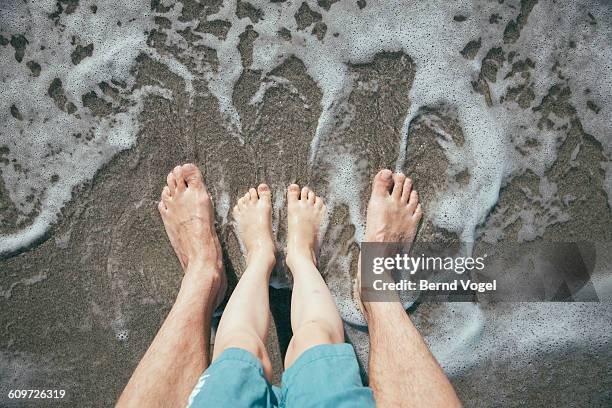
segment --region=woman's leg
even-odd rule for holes
[[[285,368],[290,367],[304,351],[316,345],[342,343],[344,339],[343,325],[335,303],[327,286],[317,268],[316,254],[318,250],[318,237],[320,224],[325,211],[323,200],[307,187],[300,189],[298,185],[293,184],[288,187],[287,197],[288,205],[288,238],[286,262],[290,269],[294,279],[291,307],[291,321],[293,336],[288,348],[285,359]]]
[[[262,361],[264,372],[270,381],[272,374],[271,364],[266,351],[265,342],[269,324],[269,299],[268,288],[270,275],[275,262],[275,252],[272,232],[271,213],[271,193],[268,185],[262,184],[257,189],[251,188],[238,202],[233,211],[233,215],[237,222],[239,235],[246,248],[246,260],[247,268],[241,277],[226,306],[216,333],[213,361],[226,349],[234,347],[249,351]]]

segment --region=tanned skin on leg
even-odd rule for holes
[[[272,229],[272,217],[271,192],[269,187],[265,184],[261,184],[257,189],[252,188],[242,197],[238,201],[233,210],[233,215],[236,221],[239,237],[246,250],[246,268],[231,296],[226,306],[216,333],[213,361],[219,357],[225,349],[235,347],[249,351],[261,360],[266,377],[271,381],[272,375],[272,367],[265,346],[270,317],[269,302],[269,278],[275,262],[275,248]]]
[[[291,306],[291,324],[294,335],[289,344],[285,359],[285,368],[289,368],[305,350],[320,344],[335,344],[344,342],[344,334],[342,322],[335,303],[327,286],[317,268],[318,236],[321,222],[326,210],[323,200],[307,187],[300,189],[298,185],[293,184],[288,187],[287,195],[288,209],[288,237],[286,262],[290,269],[293,276],[293,286]]]
[[[175,167],[168,177],[158,207],[171,244],[180,260],[184,275],[176,301],[146,353],[138,365],[117,403],[117,407],[183,407],[187,404],[188,398],[199,377],[210,363],[209,351],[211,319],[214,309],[225,293],[226,279],[222,264],[220,244],[214,229],[214,210],[200,171],[193,163]]]
[[[367,321],[370,338],[369,367],[369,381],[378,407],[461,407],[461,404],[451,384],[397,298],[394,302],[363,302],[362,306]],[[422,211],[416,190],[412,190],[412,181],[401,174],[394,174],[389,170],[382,170],[374,178],[371,197],[368,205],[365,238],[365,242],[410,242],[414,240],[419,222],[422,216]]]

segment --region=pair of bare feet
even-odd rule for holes
[[[175,401],[174,405],[184,406],[200,376],[210,363],[209,341],[212,312],[216,302],[223,297],[226,280],[222,264],[221,247],[215,232],[213,204],[200,172],[194,164],[187,164],[175,168],[168,176],[159,208],[167,232],[185,273],[176,301],[122,394],[117,406],[158,406],[164,401]],[[378,406],[460,406],[453,388],[399,302],[365,302],[361,305],[367,319],[370,344],[368,370],[371,388]],[[265,346],[269,325],[268,278],[275,260],[271,216],[271,193],[268,185],[262,184],[239,199],[234,211],[240,237],[246,247],[247,267],[227,304],[217,330],[214,352],[218,356],[227,348],[242,348],[261,360],[265,375],[270,381],[272,370]],[[286,352],[285,367],[289,367],[308,349],[320,344],[336,344],[344,341],[343,325],[335,303],[315,264],[319,228],[325,209],[322,199],[309,189],[291,185],[287,190],[288,212],[288,244],[287,263],[295,278],[291,302],[291,324],[293,335]],[[382,169],[374,178],[368,209],[365,239],[369,241],[413,241],[422,213],[417,194],[412,188],[412,182],[403,175]]]
[[[211,197],[207,190],[201,173],[195,164],[186,164],[174,168],[167,178],[167,183],[162,192],[159,209],[167,234],[185,272],[191,269],[210,276],[218,286],[217,301],[224,296],[226,281],[222,263],[221,248],[214,226],[214,212]],[[422,213],[417,192],[412,187],[412,181],[400,173],[394,174],[385,168],[374,177],[371,197],[368,205],[365,240],[371,242],[413,241]],[[257,188],[251,188],[237,203],[233,210],[233,215],[237,222],[239,235],[246,248],[247,263],[256,262],[271,264],[275,263],[275,247],[272,229],[272,208],[270,187],[261,183]],[[323,199],[307,187],[300,189],[298,185],[292,183],[287,189],[288,223],[287,264],[304,260],[316,262],[318,247],[319,226],[326,209]]]
[[[255,259],[259,262],[274,262],[275,245],[272,229],[272,216],[271,191],[267,184],[261,184],[256,188],[252,188],[242,197],[238,201],[233,210],[233,216],[237,223],[239,235],[246,249],[247,265]],[[316,254],[318,250],[318,243],[319,227],[326,208],[322,198],[318,196],[306,186],[301,189],[297,184],[291,184],[287,189],[288,225],[287,261],[291,263],[301,258],[311,260],[316,264]]]

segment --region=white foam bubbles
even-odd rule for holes
[[[170,92],[154,87],[135,88],[131,70],[139,53],[146,48],[147,30],[153,25],[149,4],[113,0],[99,4],[83,0],[73,12],[54,15],[58,9],[57,2],[30,2],[14,1],[2,8],[2,36],[7,37],[23,35],[27,41],[22,63],[15,61],[13,46],[0,47],[1,56],[0,145],[8,147],[7,163],[2,166],[2,178],[11,200],[17,206],[19,231],[0,236],[0,253],[10,253],[30,244],[43,236],[50,225],[56,221],[58,212],[71,196],[73,187],[89,179],[115,154],[134,145],[139,127],[138,116],[142,110],[144,98],[153,93],[170,99]],[[99,116],[85,105],[82,98],[91,91],[112,109],[105,115]],[[118,101],[104,94],[101,83],[115,88],[124,107],[113,112],[120,105]],[[88,48],[90,56],[73,54],[78,47]]]

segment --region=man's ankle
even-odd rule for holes
[[[222,283],[224,270],[214,265],[196,264],[190,264],[187,268],[183,277],[182,286],[203,287],[210,287],[214,289],[219,289]]]
[[[362,302],[365,318],[369,325],[371,321],[375,320],[378,322],[384,320],[385,316],[389,318],[392,313],[406,313],[400,301],[387,302],[383,302],[378,301],[374,302]]]

